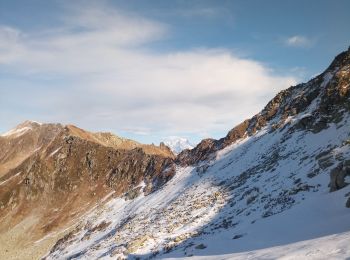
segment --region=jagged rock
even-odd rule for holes
[[[187,149],[183,151],[177,156],[176,161],[179,164],[184,165],[188,165],[195,164],[201,161],[208,159],[211,154],[219,149],[219,144],[216,139],[212,139],[208,138],[210,139],[205,139],[198,144],[195,148],[191,150]]]

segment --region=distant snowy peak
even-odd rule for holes
[[[182,151],[186,149],[190,149],[194,148],[194,145],[191,144],[188,139],[182,137],[172,136],[173,137],[169,137],[164,140],[163,143],[169,147],[172,151],[174,154],[178,154]]]

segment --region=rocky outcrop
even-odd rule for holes
[[[204,160],[208,159],[211,154],[216,151],[220,148],[220,145],[218,141],[213,139],[203,139],[194,149],[188,150],[190,149],[187,149],[183,151],[177,156],[176,161],[178,164],[183,165],[189,165],[197,163]]]
[[[349,176],[350,178],[350,160],[346,160],[335,167],[330,173],[330,191],[332,192],[341,189],[350,184],[350,183],[346,182],[346,177]]]
[[[224,148],[239,139],[243,138],[246,133],[250,120],[246,120],[240,124],[232,129],[225,137],[218,140],[212,139],[205,139],[200,142],[196,147],[191,150],[187,149],[181,152],[176,158],[176,162],[181,165],[189,165],[196,164],[202,161],[209,159],[213,154],[215,152]]]

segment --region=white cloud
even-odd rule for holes
[[[312,45],[312,40],[304,36],[299,35],[295,35],[290,37],[285,40],[285,44],[292,47],[307,47]]]
[[[18,43],[18,41],[21,36],[21,35],[20,31],[14,28],[7,26],[0,26],[0,64],[3,63],[8,63],[14,61],[20,54],[20,47]]]
[[[183,133],[199,134],[221,130],[228,130],[243,119],[251,116],[260,110],[276,92],[295,83],[295,78],[276,75],[268,66],[250,59],[242,58],[226,49],[197,49],[161,53],[146,47],[156,40],[160,40],[170,34],[168,27],[161,23],[112,9],[108,6],[91,6],[83,9],[71,8],[63,17],[62,27],[48,32],[26,33],[14,28],[0,27],[0,35],[7,35],[0,45],[0,64],[21,77],[36,78],[45,78],[45,84],[28,93],[17,92],[14,85],[7,95],[16,97],[16,102],[35,104],[40,107],[40,115],[33,110],[32,118],[39,120],[70,122],[88,128],[113,129],[117,131],[128,131],[141,134],[177,135]]]

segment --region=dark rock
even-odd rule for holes
[[[350,176],[350,168],[348,165],[350,162],[350,160],[348,160],[338,165],[331,171],[330,176],[330,191],[332,192],[343,188],[349,184],[345,182],[345,178],[346,176]]]
[[[232,239],[238,239],[244,236],[243,234],[237,234],[239,235],[235,235]]]
[[[200,244],[196,246],[195,249],[203,249],[207,248],[207,246],[203,244]]]
[[[346,207],[349,208],[350,208],[350,197],[349,197],[346,203]]]

